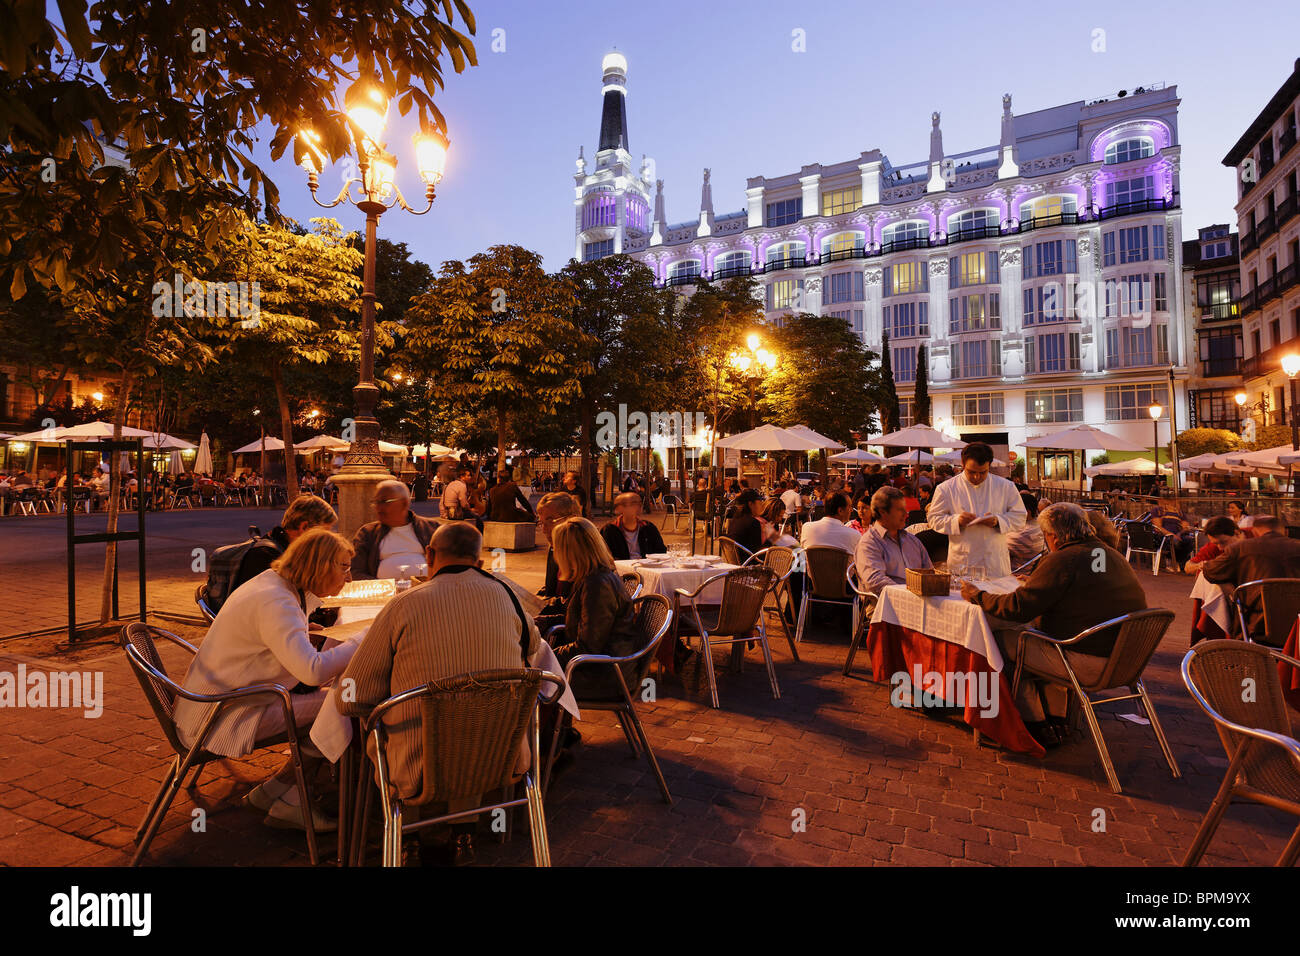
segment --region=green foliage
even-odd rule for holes
[[[1108,453],[1104,453],[1094,456],[1090,461],[1090,466],[1096,466],[1110,463],[1111,459]]]
[[[931,401],[928,390],[928,364],[927,351],[925,345],[919,345],[917,349],[916,364],[916,375],[914,389],[914,424],[931,424]]]
[[[888,332],[882,330],[881,369],[880,388],[877,404],[880,414],[882,434],[890,434],[900,429],[900,412],[897,396],[897,389],[892,370],[892,363]]]
[[[1276,424],[1258,428],[1256,432],[1256,442],[1246,444],[1246,450],[1251,451],[1263,450],[1285,445],[1289,447],[1292,443],[1292,431],[1289,425]]]
[[[1238,450],[1242,444],[1240,437],[1235,433],[1228,430],[1207,428],[1191,428],[1179,433],[1176,440],[1179,459],[1194,457],[1204,454],[1212,454],[1216,455]]]

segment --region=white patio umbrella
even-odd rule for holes
[[[412,447],[412,457],[417,458],[427,456],[436,457],[449,454],[453,454],[455,450],[449,447],[436,443],[430,443],[427,447],[423,444],[417,444]]]
[[[922,463],[919,450],[925,448],[952,448],[963,447],[966,443],[960,438],[943,433],[926,424],[910,426],[899,431],[867,439],[869,444],[918,449],[916,453],[906,456],[908,460],[917,465]],[[890,459],[891,463],[906,464],[907,460],[899,462]]]
[[[252,442],[235,450],[232,454],[248,454],[260,452],[262,448],[262,439],[259,439]],[[284,444],[282,439],[271,436],[266,436],[265,441],[265,449],[268,451],[283,451]]]
[[[1144,452],[1148,450],[1146,446],[1141,445],[1086,424],[1082,424],[1050,434],[1029,439],[1023,444],[1026,449],[1088,450],[1095,449],[1136,452]],[[1084,473],[1079,475],[1079,485],[1081,492],[1083,487]]]
[[[301,442],[294,443],[296,452],[314,451],[319,449],[333,451],[346,451],[350,446],[348,442],[336,437],[322,434]]]
[[[718,447],[755,451],[807,451],[818,450],[822,447],[818,442],[772,425],[764,425],[757,428],[721,439],[716,442]]]
[[[1085,474],[1090,477],[1103,476],[1116,476],[1149,475],[1154,474],[1154,463],[1149,459],[1139,458],[1123,461],[1111,462],[1100,465],[1090,466],[1084,469]],[[1168,464],[1161,464],[1160,469],[1161,474],[1169,474],[1172,470]]]
[[[828,461],[833,462],[871,464],[882,464],[887,460],[879,455],[864,449],[853,448],[828,457]]]
[[[936,456],[919,448],[913,451],[904,452],[884,460],[887,464],[900,465],[931,463],[936,460]]]
[[[1224,456],[1224,464],[1228,470],[1250,473],[1255,471],[1275,475],[1288,474],[1290,463],[1281,461],[1282,456],[1293,456],[1293,450],[1289,444],[1252,452],[1230,453]]]
[[[1178,463],[1180,470],[1186,472],[1201,472],[1218,470],[1220,465],[1226,464],[1227,453],[1220,455],[1205,453],[1196,456],[1180,459]]]
[[[405,457],[408,453],[407,446],[388,442],[381,440],[378,443],[381,454],[399,455]]]
[[[209,438],[205,429],[201,435],[200,441],[194,464],[194,471],[201,474],[211,474],[213,470],[213,461],[211,453]]]
[[[61,426],[47,430],[40,430],[14,437],[10,440],[24,441],[34,443],[60,443],[67,440],[81,440],[88,441],[112,439],[114,426],[111,422],[95,421],[71,427]],[[121,432],[123,438],[150,438],[154,432],[123,425]]]
[[[843,450],[846,446],[813,430],[807,426],[801,424],[788,427],[786,431],[814,441],[818,441],[820,449]]]
[[[168,467],[168,472],[173,475],[183,473],[184,469],[182,457],[180,450],[174,450],[170,452]]]
[[[151,433],[150,437],[144,440],[144,447],[156,450],[194,450],[197,446],[183,439],[164,433]]]
[[[955,464],[961,464],[961,450],[959,449],[942,454],[934,456],[934,461],[945,462]],[[1005,461],[994,457],[990,464],[994,467],[1006,467],[1008,463]]]

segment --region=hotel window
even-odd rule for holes
[[[1156,336],[1156,351],[1155,364],[1161,366],[1165,366],[1170,364],[1169,342],[1169,329],[1166,324],[1162,323],[1154,325]]]
[[[1153,140],[1148,137],[1138,137],[1119,141],[1107,147],[1104,156],[1104,163],[1108,165],[1127,162],[1153,156],[1155,151]]]
[[[925,333],[920,333],[918,329],[918,311],[924,314],[924,308],[918,310],[918,306],[924,306],[926,303],[907,302],[895,304],[891,307],[886,307],[886,319],[889,319],[888,312],[892,307],[892,323],[890,327],[891,338],[898,339],[917,337],[919,333],[928,335],[928,327]]]
[[[949,333],[954,334],[959,332],[980,331],[1000,328],[1000,296],[997,292],[986,295],[975,294],[958,296],[950,299],[950,312]]]
[[[967,234],[989,235],[988,230],[999,228],[998,211],[993,209],[978,209],[967,211],[953,215],[949,220],[948,229],[949,241],[961,238]]]
[[[803,308],[803,280],[788,279],[773,282],[767,286],[767,307],[768,311],[780,310],[789,308],[798,309]]]
[[[616,226],[616,199],[612,193],[600,193],[586,199],[583,210],[583,229],[601,226]]]
[[[1060,282],[1049,282],[1042,285],[1023,290],[1023,325],[1027,326],[1065,321],[1073,317],[1066,311],[1066,289]]]
[[[1148,409],[1153,402],[1159,403],[1162,407],[1161,419],[1167,419],[1169,411],[1168,393],[1167,386],[1160,384],[1151,383],[1131,385],[1111,386],[1105,387],[1106,420],[1110,422],[1150,420]]]
[[[1077,211],[1077,199],[1072,196],[1047,196],[1022,204],[1020,208],[1020,218],[1022,222],[1037,219],[1048,219],[1059,217],[1063,223]]]
[[[863,321],[864,311],[861,309],[853,309],[851,310],[833,310],[829,312],[830,317],[838,318],[842,320],[852,328],[855,333],[861,334],[863,330]]]
[[[1240,411],[1234,402],[1235,389],[1212,390],[1196,390],[1196,401],[1197,425],[1201,427],[1220,428],[1235,431],[1240,427]]]
[[[896,398],[899,409],[899,418],[900,428],[907,427],[915,423],[913,419],[914,398],[898,397]]]
[[[1240,329],[1228,327],[1200,331],[1198,338],[1198,352],[1202,367],[1202,374],[1207,377],[1236,374],[1240,372],[1240,364],[1242,356],[1242,338]]]
[[[1004,395],[1000,392],[973,393],[957,394],[952,397],[952,423],[957,426],[990,425],[1004,425]]]
[[[731,276],[749,274],[750,270],[750,253],[743,251],[726,253],[714,262],[714,278],[725,278]]]
[[[915,347],[893,348],[893,374],[896,382],[911,382],[915,380],[916,370],[916,357],[917,353]]]
[[[614,240],[611,238],[606,240],[595,242],[584,243],[583,259],[585,263],[607,256],[613,255],[614,251]]]
[[[901,247],[913,248],[924,244],[928,241],[929,233],[928,223],[916,220],[899,223],[886,227],[883,233],[883,241],[885,245],[897,244]]]
[[[1110,369],[1122,367],[1123,361],[1119,343],[1119,336],[1120,330],[1116,328],[1105,329],[1105,368]]]
[[[864,301],[863,273],[859,270],[852,271],[832,274],[827,277],[828,296],[827,302],[832,304],[853,301]]]
[[[1030,424],[1057,423],[1075,423],[1083,421],[1083,391],[1077,387],[1069,389],[1054,389],[1030,390],[1025,393],[1026,407],[1026,421]]]
[[[844,232],[822,240],[822,255],[837,255],[844,256],[853,252],[860,252],[865,246],[864,234],[851,232]]]
[[[883,291],[884,296],[916,293],[928,291],[928,275],[925,262],[920,261],[898,263],[884,268]]]
[[[802,218],[802,197],[792,199],[766,203],[765,226],[779,226],[793,223]]]
[[[687,260],[673,264],[669,272],[669,284],[690,284],[691,280],[698,279],[700,272],[700,260]]]
[[[822,216],[828,216],[837,215],[855,210],[861,205],[861,185],[850,188],[823,192],[822,197]]]
[[[1162,272],[1158,272],[1153,274],[1153,305],[1155,311],[1168,311],[1167,273]]]
[[[1150,250],[1148,240],[1148,233],[1146,227],[1140,227],[1125,228],[1118,230],[1119,245],[1119,262],[1122,264],[1140,261],[1147,261],[1150,257]]]
[[[964,341],[960,343],[961,353],[961,377],[968,378],[983,378],[995,373],[991,371],[989,360],[989,343],[986,339],[977,341]]]
[[[1147,314],[1149,277],[1144,274],[1135,274],[1105,281],[1105,316],[1110,318],[1119,317],[1140,317]]]
[[[1054,240],[1023,247],[1023,267],[1022,278],[1027,279],[1044,276],[1077,273],[1078,269],[1075,240]]]
[[[1139,202],[1156,198],[1152,176],[1145,176],[1131,179],[1114,181],[1106,184],[1106,206],[1114,206]]]
[[[1116,236],[1114,231],[1103,233],[1103,267],[1112,266],[1116,264]]]
[[[627,224],[630,229],[641,232],[649,232],[649,221],[650,215],[649,208],[646,202],[636,197],[628,197],[626,204],[626,210]]]
[[[1127,367],[1135,367],[1148,366],[1152,364],[1152,344],[1151,325],[1143,328],[1126,328],[1122,330],[1125,346],[1125,363]]]
[[[949,269],[950,287],[955,288],[998,281],[997,275],[996,252],[973,252],[950,258]]]
[[[766,260],[767,264],[780,263],[798,265],[802,265],[806,257],[806,246],[804,242],[798,241],[791,241],[771,246],[767,249]]]

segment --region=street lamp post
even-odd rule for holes
[[[1163,412],[1163,408],[1159,403],[1153,402],[1148,408],[1149,414],[1153,422],[1153,455],[1154,473],[1157,479],[1159,479],[1159,460],[1158,420]]]
[[[323,208],[331,208],[347,201],[366,215],[365,255],[362,302],[362,335],[359,382],[352,390],[356,406],[353,437],[340,472],[333,480],[339,489],[339,531],[349,536],[369,519],[369,502],[376,484],[392,476],[384,467],[379,448],[379,425],[373,413],[380,393],[374,379],[375,284],[378,218],[395,204],[417,216],[430,211],[438,182],[442,179],[448,143],[439,133],[422,133],[413,138],[417,165],[425,187],[426,204],[422,210],[411,207],[395,184],[396,157],[386,151],[382,138],[389,101],[376,86],[360,81],[347,90],[345,107],[357,144],[359,176],[347,178],[335,200],[325,204],[316,198],[321,168],[319,152],[311,145],[316,136],[305,131],[300,163],[306,171],[313,200]],[[360,187],[354,196],[353,185]]]
[[[1298,418],[1300,414],[1300,402],[1297,398],[1297,389],[1296,378],[1300,371],[1300,354],[1290,353],[1282,358],[1281,365],[1283,370],[1288,377],[1290,390],[1290,417],[1293,451],[1300,451],[1300,422]]]
[[[745,376],[748,390],[748,428],[752,430],[755,426],[755,383],[761,380],[764,375],[772,371],[777,366],[777,355],[762,347],[761,340],[757,334],[752,333],[747,336],[746,345],[749,352],[734,352],[729,355],[729,361],[732,366]]]

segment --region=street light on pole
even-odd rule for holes
[[[359,176],[348,177],[335,200],[325,204],[316,197],[322,158],[314,144],[319,138],[309,131],[303,132],[299,162],[307,173],[309,189],[316,204],[327,209],[348,201],[366,215],[364,282],[362,298],[362,335],[359,383],[352,389],[356,405],[353,438],[338,477],[340,530],[349,535],[369,518],[369,499],[375,485],[389,477],[379,450],[379,424],[373,414],[380,392],[374,380],[374,345],[377,224],[380,216],[395,205],[417,216],[429,213],[445,166],[448,140],[436,132],[419,133],[413,139],[416,164],[425,186],[425,206],[419,210],[408,204],[395,182],[397,158],[386,150],[382,138],[388,110],[388,98],[375,84],[360,80],[347,90],[344,105],[357,147]]]
[[[1297,389],[1296,378],[1300,371],[1300,354],[1290,353],[1282,358],[1281,363],[1282,368],[1289,380],[1291,404],[1290,411],[1293,451],[1300,451],[1300,421],[1296,420],[1300,412],[1300,403],[1297,399]]]
[[[1153,434],[1154,438],[1153,447],[1153,455],[1154,473],[1159,479],[1159,453],[1158,422],[1160,417],[1163,412],[1163,408],[1158,402],[1153,402],[1148,408],[1148,412],[1153,422]]]

